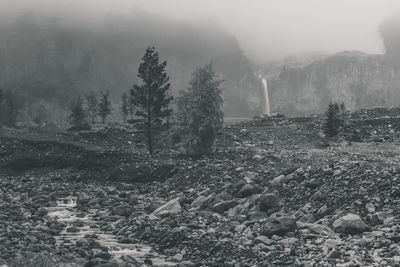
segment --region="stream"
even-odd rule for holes
[[[166,261],[164,257],[160,255],[150,246],[143,244],[121,244],[113,235],[103,232],[100,228],[96,227],[98,221],[94,217],[97,210],[90,208],[84,217],[78,216],[78,212],[76,208],[77,204],[77,197],[68,197],[57,199],[57,206],[47,208],[49,217],[57,218],[57,221],[66,224],[67,226],[59,235],[55,236],[58,246],[65,243],[76,245],[77,240],[81,240],[89,237],[95,237],[95,241],[107,249],[113,260],[117,262],[124,262],[120,257],[128,256],[134,259],[139,263],[144,263],[145,259],[150,259],[155,266],[176,266],[176,264],[171,262]],[[67,231],[68,227],[78,226],[79,232],[75,232]]]

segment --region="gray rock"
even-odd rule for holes
[[[263,194],[259,196],[256,200],[256,203],[259,203],[259,209],[264,212],[268,212],[270,210],[275,210],[279,208],[280,206],[280,198],[276,195],[272,193],[267,193],[269,194]]]
[[[276,185],[286,182],[286,176],[284,175],[280,175],[276,177],[270,181],[271,186],[272,185]]]
[[[258,173],[255,172],[247,171],[244,176],[244,181],[245,179],[246,183],[251,183],[255,181],[257,177]]]
[[[37,215],[41,217],[47,215],[48,213],[47,209],[43,208],[39,208],[36,213]]]
[[[222,192],[221,192],[216,195],[215,196],[212,201],[212,204],[214,204],[222,201],[231,200],[233,197],[229,194],[224,191]]]
[[[178,266],[179,267],[192,267],[196,266],[195,264],[189,261],[183,261],[179,263]]]
[[[8,267],[9,266],[7,262],[4,260],[0,258],[0,267]]]
[[[180,204],[179,202],[179,198],[176,198],[169,201],[165,204],[155,210],[152,214],[152,215],[157,216],[165,216],[173,214],[177,214],[181,212],[182,209]]]
[[[244,198],[254,194],[257,192],[257,187],[253,185],[249,184],[245,184],[241,189],[238,194],[240,196],[238,197]]]
[[[316,215],[318,216],[316,217],[322,217],[326,215],[327,213],[328,215],[328,207],[325,205],[323,206],[318,210]]]
[[[261,236],[257,236],[254,240],[254,244],[258,244],[260,243],[264,244],[268,246],[274,243],[275,243],[275,241],[271,239],[266,236],[260,235]]]
[[[258,154],[257,154],[253,156],[253,159],[257,161],[262,161],[265,157],[265,156]]]
[[[130,206],[126,205],[120,205],[113,208],[113,215],[123,216],[125,217],[129,217],[132,212],[132,208]]]
[[[83,192],[78,194],[77,193],[77,198],[78,204],[83,205],[88,203],[90,199],[90,196],[87,194]]]
[[[248,213],[249,219],[252,220],[260,220],[264,219],[268,217],[267,213],[260,211],[252,211]]]
[[[207,199],[207,197],[202,195],[198,196],[191,204],[191,207],[198,208],[202,208],[200,207],[206,206],[205,203]]]
[[[291,217],[287,216],[283,216],[283,217],[274,218],[274,219],[269,218],[266,222],[262,227],[260,231],[261,234],[266,236],[271,237],[274,235],[282,236],[289,232],[293,232],[297,228],[296,221]]]
[[[68,227],[66,230],[66,232],[71,233],[75,233],[80,231],[77,227],[73,226],[72,227]]]
[[[179,253],[176,254],[171,258],[177,261],[182,261],[183,257],[183,255]]]
[[[311,214],[306,214],[302,216],[298,221],[305,223],[314,223],[315,221],[315,219],[313,215]]]
[[[317,224],[311,224],[309,227],[310,231],[311,231],[320,235],[330,236],[331,237],[335,237],[337,234],[329,227],[325,225]]]
[[[237,200],[233,199],[234,200],[230,200],[222,201],[217,203],[212,206],[212,210],[219,213],[222,213],[238,205],[239,204]]]
[[[339,218],[333,222],[332,226],[335,231],[339,233],[350,234],[357,234],[365,232],[370,230],[369,226],[365,224],[359,216],[355,214],[348,214]]]

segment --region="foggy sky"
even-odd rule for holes
[[[369,53],[383,53],[383,45],[377,29],[384,18],[400,10],[400,1],[396,0],[67,0],[0,0],[0,11],[12,13],[26,7],[35,10],[46,10],[56,14],[69,12],[79,17],[95,18],[100,17],[102,13],[128,13],[134,7],[138,7],[148,12],[158,14],[185,21],[212,20],[230,33],[236,36],[246,55],[258,62],[264,62],[303,52],[316,51],[331,53],[346,50],[359,50]]]

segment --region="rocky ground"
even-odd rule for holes
[[[227,126],[219,137],[217,153],[212,157],[193,159],[182,154],[178,144],[169,143],[168,147],[150,159],[144,152],[137,133],[129,129],[116,127],[83,133],[64,133],[51,139],[19,133],[3,134],[0,140],[0,225],[5,226],[0,228],[0,266],[257,266],[400,266],[400,216],[398,208],[400,201],[400,157],[398,131],[400,123],[397,110],[373,110],[353,113],[344,136],[331,140],[325,138],[320,134],[321,116],[291,119],[280,117],[265,119],[257,118],[251,121]],[[51,207],[57,206],[57,199],[70,196],[77,197],[77,206],[67,209],[75,215],[70,223],[50,213]],[[137,252],[119,250],[118,245],[106,246],[102,239],[103,234],[114,239],[122,246],[135,245]],[[63,235],[77,237],[71,240],[61,238]],[[87,229],[92,229],[95,234],[87,234]]]

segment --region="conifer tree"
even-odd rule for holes
[[[170,87],[169,78],[166,72],[167,61],[160,62],[158,53],[154,47],[147,47],[138,71],[138,76],[142,81],[141,85],[135,84],[131,90],[131,97],[136,109],[136,115],[140,117],[146,128],[146,131],[148,143],[148,150],[151,155],[153,152],[153,136],[155,128],[161,125],[163,119],[169,117],[172,111],[168,107],[172,97],[168,96],[168,91]]]

